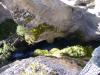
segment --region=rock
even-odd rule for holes
[[[100,34],[100,26],[99,28],[100,24],[100,20],[99,15],[96,14],[99,14],[99,10],[100,4],[99,5],[100,1],[98,0],[69,0],[71,1],[60,0],[66,4],[68,4],[73,7],[74,7],[75,11],[73,12],[75,12],[74,17],[75,15],[77,16],[73,19],[77,21],[75,21],[76,24],[74,25],[79,25],[80,23],[79,31],[82,32],[83,36],[84,36],[85,41],[95,40],[99,40],[100,36],[99,38]]]
[[[5,9],[2,5],[1,3],[0,6],[0,23],[4,21],[6,19],[11,19],[12,18],[10,13],[9,10]]]
[[[11,12],[14,19],[19,25],[23,25],[27,28],[37,27],[38,25],[42,23],[47,23],[45,24],[51,25],[55,27],[55,30],[57,30],[57,32],[62,32],[66,34],[64,35],[68,35],[68,34],[73,32],[77,30],[79,28],[78,24],[76,27],[73,23],[74,23],[72,15],[73,8],[65,4],[58,0],[47,0],[49,1],[45,0],[33,0],[27,1],[19,0],[15,1],[17,0],[8,0],[10,1],[3,0],[3,4],[4,4],[9,8],[7,9],[11,11],[9,12]],[[40,41],[41,39],[44,40],[44,37],[43,39],[41,38],[42,39],[39,38]],[[49,34],[53,36],[51,33]],[[54,35],[56,36],[55,33]],[[52,40],[51,37],[50,39]],[[44,35],[46,36],[46,34]],[[48,38],[45,38],[47,39],[48,39]],[[61,35],[62,37],[62,34]],[[50,36],[47,36],[48,37]]]
[[[79,75],[92,75],[90,74],[95,75],[99,75],[100,73],[100,53],[99,55],[100,51],[100,46],[98,47],[94,50],[92,54],[92,58],[90,60],[86,65],[82,71],[81,71]]]
[[[64,3],[69,5],[73,7],[80,6],[85,6],[90,3],[94,1],[95,0],[59,0],[63,2],[64,2]]]
[[[52,58],[43,56],[37,56],[39,57],[31,58],[33,57],[21,60],[18,60],[6,66],[1,68],[0,71],[0,75],[27,75],[25,74],[30,75],[78,75],[80,70],[81,70],[81,66],[80,68],[76,63],[71,60],[67,60],[67,59],[65,60],[56,58]]]
[[[94,0],[63,0],[29,0],[31,1],[25,0],[2,0],[1,2],[6,6],[11,13],[14,19],[18,24],[23,25],[28,28],[35,27],[42,23],[46,23],[46,24],[54,26],[58,32],[63,32],[67,37],[67,35],[72,33],[79,30],[80,34],[83,34],[83,39],[87,41],[92,40],[99,40],[100,36],[100,19],[98,15],[96,14],[99,14],[99,4],[100,2],[97,0],[94,1]],[[94,6],[95,4],[95,8]],[[96,13],[95,11],[96,9]]]

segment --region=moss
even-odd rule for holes
[[[86,57],[91,57],[92,49],[93,51],[92,47],[88,46],[83,47],[85,46],[75,45],[77,46],[72,46],[61,49],[61,50],[57,48],[52,48],[50,51],[46,50],[36,49],[33,54],[33,56],[37,56],[41,55],[53,57],[51,56],[55,57],[59,57],[57,58],[61,57],[59,58],[68,56],[76,58],[77,56],[77,58]]]
[[[48,50],[46,50],[36,49],[33,54],[34,55],[36,56],[41,55],[48,55],[49,54]]]
[[[78,45],[74,46],[73,46],[65,48],[61,50],[62,55],[65,56],[67,55],[73,57],[84,57],[89,56],[88,53],[88,52],[92,50],[92,48],[90,47],[85,46],[87,47],[85,47]],[[89,54],[91,54],[90,52]]]
[[[38,25],[38,26],[27,30],[25,36],[25,41],[26,39],[28,43],[31,44],[38,40],[38,39],[40,35],[41,34],[47,31],[55,31],[54,27],[46,24],[45,23]],[[29,37],[30,37],[30,38],[29,39]]]
[[[59,57],[61,57],[61,50],[57,48],[52,48],[50,51],[50,56]]]
[[[8,19],[6,20],[0,24],[0,40],[6,39],[7,38],[12,35],[12,34],[16,32],[16,28],[17,24],[11,19]]]
[[[31,64],[28,65],[28,69],[30,69],[30,71],[28,70],[27,72],[27,67],[24,71],[20,72],[20,74],[18,75],[58,75],[58,74],[55,70],[51,69],[53,70],[50,69],[49,71],[49,67],[44,64],[41,63],[37,61],[35,63]]]
[[[36,38],[35,36],[31,35],[26,33],[24,39],[25,37],[25,41],[29,44],[31,44],[35,42]]]
[[[44,70],[46,66],[37,62],[33,63],[35,64],[31,64],[27,66],[32,69],[30,70],[32,71],[28,72],[26,70],[20,73],[19,75],[48,75],[46,71],[47,70]]]
[[[26,31],[25,32],[25,27],[24,27],[20,25],[18,25],[16,31],[17,34],[21,36],[24,36]]]
[[[9,60],[11,53],[11,52],[15,50],[15,48],[10,46],[9,44],[5,43],[4,44],[3,48],[0,48],[0,67],[4,66],[4,65],[9,63],[10,61]]]
[[[9,45],[11,44],[7,43],[4,41],[3,44],[4,44],[2,48],[0,48],[0,58],[1,62],[0,63],[1,65],[0,66],[8,60],[11,54],[11,52],[15,50],[15,48]]]

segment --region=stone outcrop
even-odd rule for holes
[[[56,58],[52,58],[43,56],[37,56],[39,57],[31,58],[33,57],[25,59],[16,61],[8,65],[1,68],[0,71],[0,75],[78,75],[81,69],[81,67],[76,64],[75,61],[69,60],[66,59],[66,60]]]
[[[46,23],[53,26],[57,29],[58,32],[63,32],[67,37],[67,35],[72,33],[76,31],[78,31],[82,32],[83,35],[85,40],[99,40],[100,36],[100,29],[99,24],[100,20],[99,15],[99,4],[100,2],[97,0],[93,1],[95,0],[66,0],[67,1],[63,0],[29,0],[31,1],[25,0],[2,0],[3,4],[9,9],[15,21],[19,24],[23,25],[28,28],[35,27],[39,24],[44,23]],[[96,13],[95,11],[96,9]]]
[[[99,75],[100,73],[100,46],[98,47],[94,50],[92,54],[92,58],[90,60],[86,65],[79,75]]]
[[[9,10],[5,9],[2,5],[1,3],[0,6],[0,23],[4,21],[6,19],[11,19],[12,18],[10,13]]]

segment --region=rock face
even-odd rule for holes
[[[70,60],[66,60],[66,61],[62,59],[54,58],[47,57],[43,56],[39,56],[39,57],[24,59],[19,61],[15,61],[15,62],[4,67],[0,69],[0,75],[78,75],[80,70],[82,69],[74,62]]]
[[[4,21],[6,19],[11,19],[12,18],[10,13],[9,10],[5,9],[0,3],[0,23]]]
[[[98,47],[94,50],[92,54],[92,58],[90,60],[86,65],[79,75],[92,75],[90,74],[95,75],[99,75],[100,73],[100,46]]]
[[[33,26],[34,27],[41,23],[46,23],[50,25],[54,25],[56,27],[60,30],[62,31],[66,31],[66,33],[66,35],[68,31],[70,31],[69,29],[73,27],[72,16],[72,8],[69,6],[63,3],[58,0],[37,0],[39,1],[35,0],[29,0],[31,1],[25,0],[26,1],[22,0],[11,0],[7,1],[5,0],[4,2],[10,11],[12,11],[12,14],[15,20],[20,24],[22,24],[29,27],[31,26],[31,27]],[[11,1],[12,3],[9,6],[9,4]],[[75,29],[76,30],[75,28],[72,32],[72,29],[71,31],[72,33]],[[28,22],[27,20],[28,18]],[[76,28],[78,27],[74,27]]]
[[[99,15],[99,4],[100,2],[97,0],[94,1],[94,0],[63,0],[29,0],[2,0],[3,4],[5,4],[10,11],[13,17],[17,23],[25,26],[29,28],[34,27],[35,27],[39,24],[44,23],[54,26],[57,30],[58,32],[62,32],[65,33],[66,37],[69,34],[74,33],[72,32],[78,31],[82,32],[83,35],[85,40],[100,40],[97,38],[100,38],[100,26],[99,28],[100,19],[98,15]],[[97,10],[97,12],[94,11]],[[94,6],[95,4],[95,8]]]

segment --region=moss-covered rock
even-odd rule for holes
[[[41,39],[42,40],[46,40],[46,38],[42,38],[42,36],[39,40],[40,35],[44,33],[45,32],[56,31],[54,27],[46,24],[45,23],[38,25],[38,26],[27,30],[25,36],[26,43],[27,42],[30,44],[34,43],[40,40]],[[51,35],[51,34],[50,33],[50,35]],[[46,35],[45,34],[45,36],[46,36]]]
[[[79,75],[79,73],[81,69],[81,67],[77,65],[77,64],[76,60],[74,63],[73,61],[75,60],[71,59],[65,59],[65,60],[51,57],[41,56],[37,56],[39,57],[35,57],[33,58],[31,57],[26,59],[18,60],[14,62],[7,65],[6,64],[6,68],[4,67],[5,68],[0,68],[0,71],[3,71],[1,72],[0,73],[2,75],[8,75],[6,74],[11,75]]]
[[[42,64],[38,63],[40,62],[35,62],[37,63],[31,64],[28,66],[32,69],[31,73],[30,73],[26,71],[20,73],[20,75],[48,75],[48,73],[46,72],[47,71],[42,69],[46,67],[46,65]]]
[[[90,57],[91,55],[92,49],[93,51],[92,47],[88,46],[83,47],[85,46],[75,45],[77,46],[72,46],[61,49],[61,50],[57,48],[53,48],[49,51],[50,50],[45,50],[37,49],[34,51],[33,56],[35,55],[39,56],[40,55],[51,56],[60,58],[59,57],[61,58],[62,57],[64,57],[68,56],[76,58],[77,56],[77,58],[84,57]]]

